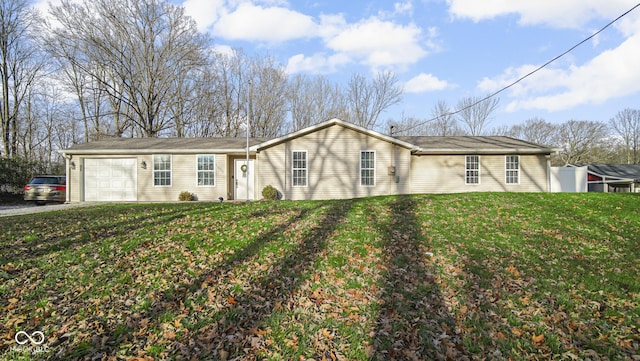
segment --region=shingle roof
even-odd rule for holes
[[[217,138],[112,138],[75,145],[65,150],[66,153],[73,154],[93,154],[97,153],[104,154],[116,153],[120,154],[133,153],[165,152],[178,153],[201,151],[216,151],[220,152],[239,151],[246,149],[246,138],[215,137]],[[269,139],[270,138],[249,138],[249,145],[253,146]]]
[[[404,136],[392,137],[373,131],[337,119],[333,119],[278,138],[249,138],[249,145],[253,152],[333,125],[339,125],[409,149],[415,154],[551,154],[555,149],[524,141],[502,136]],[[75,145],[61,152],[69,154],[146,154],[163,152],[171,153],[217,152],[221,153],[240,152],[246,150],[246,138],[114,138]]]
[[[550,153],[554,151],[552,148],[520,140],[503,136],[399,136],[397,138],[417,146],[420,148],[416,153],[428,154],[441,153],[546,153]]]
[[[587,166],[589,172],[602,176],[617,178],[622,179],[629,179],[640,180],[640,165],[627,165],[605,164],[589,164]]]

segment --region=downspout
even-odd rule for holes
[[[389,180],[388,195],[397,194],[398,190],[397,184],[395,184],[395,179],[397,171],[397,158],[397,152],[396,145],[394,142],[392,145],[390,157],[390,165],[387,171],[387,177]],[[389,136],[392,137],[394,136],[394,130],[395,126],[391,125],[389,129]],[[396,188],[395,193],[393,190],[394,184]],[[395,169],[395,171],[391,173],[391,169]]]
[[[551,192],[551,154],[547,154],[545,158],[546,158],[547,166],[547,193]]]
[[[71,178],[70,173],[71,175],[70,162],[72,156],[65,153],[63,153],[63,156],[65,160],[65,170],[66,184],[65,199],[65,203],[70,203],[71,185]]]

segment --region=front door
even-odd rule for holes
[[[254,160],[250,159],[248,165],[246,159],[235,159],[234,175],[235,181],[235,185],[234,200],[254,200]]]

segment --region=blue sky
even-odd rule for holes
[[[346,0],[172,0],[184,6],[187,14],[195,19],[201,32],[209,32],[220,52],[241,47],[245,52],[272,56],[285,66],[288,73],[323,74],[342,84],[355,72],[372,75],[379,71],[391,70],[396,74],[406,92],[401,103],[382,115],[382,120],[404,116],[430,118],[433,105],[442,99],[453,107],[461,98],[486,95],[499,89],[568,49],[637,4],[637,0],[414,0],[382,1]],[[535,116],[557,124],[570,119],[607,121],[624,108],[640,108],[640,7],[610,28],[564,57],[500,95],[500,105],[490,126],[517,124]]]
[[[269,54],[286,66],[289,73],[324,74],[342,83],[354,72],[368,74],[388,70],[395,71],[405,89],[403,102],[384,114],[383,118],[406,116],[428,118],[435,103],[442,99],[453,106],[464,97],[485,95],[498,89],[565,51],[637,4],[636,0],[539,0],[535,1],[493,0],[403,0],[399,1],[271,0],[188,0],[183,2],[188,14],[196,19],[201,30],[210,33],[219,48],[238,47],[245,51]],[[540,117],[555,123],[571,119],[607,121],[625,107],[640,108],[640,7],[595,38],[500,96],[500,106],[491,125],[515,124],[532,117]]]

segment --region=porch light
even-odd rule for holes
[[[145,160],[142,160],[141,164],[140,164],[142,169],[147,169],[147,164]]]
[[[70,167],[73,171],[74,170],[76,169],[76,165],[74,161],[71,161],[70,163]]]

